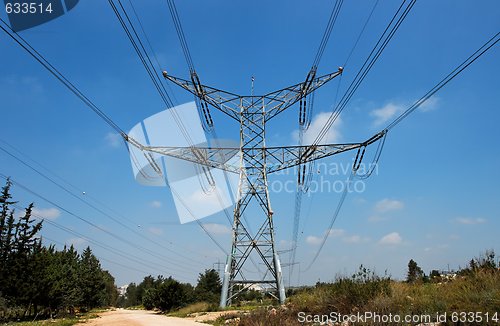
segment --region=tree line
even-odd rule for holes
[[[145,277],[140,284],[130,283],[127,287],[125,293],[118,297],[117,306],[125,308],[139,306],[149,310],[156,309],[163,311],[170,311],[178,309],[194,303],[206,303],[208,310],[217,310],[219,305],[222,286],[220,277],[217,271],[213,269],[206,269],[204,273],[200,273],[198,277],[196,286],[186,283],[179,282],[171,277],[165,278],[161,275],[156,278],[150,275]],[[237,305],[243,302],[254,301],[261,301],[265,296],[262,292],[252,289],[245,288],[241,285],[236,285],[232,288],[234,292],[239,292],[238,296],[231,301]]]
[[[36,221],[32,216],[34,205],[30,204],[21,214],[17,214],[13,206],[18,203],[12,200],[11,189],[12,184],[8,179],[6,184],[2,189],[0,198],[0,320],[52,317],[75,313],[75,309],[86,310],[98,307],[115,305],[118,295],[113,276],[107,271],[102,269],[99,261],[88,246],[80,255],[72,246],[58,250],[52,245],[44,247],[40,233],[43,226],[43,221]]]
[[[214,309],[218,305],[221,291],[221,283],[219,275],[214,269],[207,269],[204,273],[200,273],[198,278],[197,285],[193,287],[191,284],[179,282],[171,277],[165,278],[161,275],[156,278],[151,276],[146,276],[140,284],[130,283],[127,287],[125,295],[119,297],[117,305],[120,307],[125,307],[142,306],[147,309],[158,309],[162,311],[170,311],[187,305],[196,302],[205,302],[214,306]]]
[[[438,283],[450,281],[452,279],[459,276],[461,277],[474,275],[478,272],[495,273],[500,269],[500,264],[496,264],[496,255],[493,249],[490,249],[481,254],[477,257],[471,259],[466,267],[462,268],[455,272],[445,271],[431,270],[428,276],[425,273],[415,260],[411,259],[408,264],[408,270],[406,280],[407,283]]]
[[[186,283],[182,283],[172,278],[147,276],[140,284],[130,283],[124,295],[119,296],[113,276],[107,271],[102,269],[99,261],[88,246],[81,254],[72,246],[57,250],[54,245],[44,246],[40,232],[43,226],[43,221],[36,220],[33,214],[34,204],[31,204],[20,213],[16,212],[17,202],[12,200],[12,184],[8,179],[6,185],[1,189],[0,198],[0,321],[43,318],[70,315],[78,311],[87,311],[93,308],[113,306],[121,307],[142,306],[147,309],[158,309],[162,311],[169,311],[197,302],[206,302],[215,308],[219,302],[221,287],[219,275],[213,268],[200,273],[196,286]],[[248,296],[255,296],[251,290]]]

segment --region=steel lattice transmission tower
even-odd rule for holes
[[[239,185],[235,207],[232,234],[232,245],[225,269],[220,305],[224,307],[243,290],[254,284],[261,284],[275,290],[281,304],[286,299],[280,263],[276,249],[273,222],[273,215],[268,188],[268,175],[277,171],[304,164],[325,157],[366,146],[376,140],[375,137],[363,143],[293,146],[267,147],[265,134],[267,122],[306,97],[324,84],[342,74],[342,67],[336,72],[315,78],[315,69],[311,70],[304,82],[260,96],[242,96],[201,84],[195,72],[191,72],[191,81],[171,76],[163,72],[165,78],[195,95],[199,100],[200,109],[207,122],[212,123],[209,107],[217,109],[238,122],[240,126],[240,146],[236,148],[208,147],[163,147],[141,146],[143,150],[157,153],[201,164],[206,167],[219,169],[239,174]],[[250,255],[255,252],[260,257],[266,270],[262,279],[248,279],[243,276],[242,269]],[[248,206],[254,200],[262,210],[259,230],[253,235],[241,218]],[[229,164],[227,158],[240,154],[240,164],[236,166]],[[253,220],[259,216],[251,216]]]

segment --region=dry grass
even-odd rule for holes
[[[390,314],[406,315],[429,314],[435,316],[436,313],[469,312],[488,312],[492,314],[500,311],[500,270],[479,270],[446,283],[410,283],[392,281],[372,275],[366,278],[348,278],[338,279],[335,283],[318,285],[313,288],[307,289],[290,297],[285,307],[278,308],[274,311],[267,309],[262,309],[255,311],[248,316],[242,317],[238,325],[242,326],[275,325],[299,325],[297,315],[300,311],[310,314],[329,314],[334,311],[343,314],[359,312],[375,312],[379,314]]]
[[[192,314],[199,313],[214,311],[218,310],[218,307],[216,305],[207,303],[205,302],[196,302],[198,303],[194,303],[175,311],[168,314],[169,316],[180,317],[186,317]]]

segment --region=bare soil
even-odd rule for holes
[[[98,326],[102,325],[107,326],[166,326],[164,325],[173,326],[207,326],[204,324],[188,319],[173,317],[168,317],[152,311],[138,310],[134,310],[116,309],[118,310],[109,311],[102,313],[98,313],[99,317],[95,319],[92,319],[85,323],[84,326]]]

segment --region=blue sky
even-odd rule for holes
[[[424,270],[457,268],[487,248],[499,252],[500,206],[498,189],[500,154],[498,150],[500,112],[498,108],[500,77],[498,44],[437,94],[434,98],[389,133],[376,174],[364,182],[362,192],[350,194],[317,262],[308,272],[296,273],[307,266],[328,226],[340,194],[326,191],[304,196],[297,259],[300,265],[290,283],[310,283],[333,280],[337,274],[351,273],[361,264],[403,279],[408,261],[414,258]],[[141,280],[145,274],[172,275],[180,280],[194,282],[199,272],[226,258],[196,224],[180,224],[168,189],[141,186],[135,182],[125,146],[104,123],[7,36],[0,33],[0,82],[1,138],[80,189],[74,192],[133,229],[134,233],[71,196],[0,151],[0,172],[41,194],[57,204],[126,240],[120,241],[18,187],[14,187],[15,198],[25,205],[34,200],[39,214],[79,233],[140,258],[139,263],[90,244],[104,266],[116,277],[118,285]],[[331,1],[249,1],[177,1],[177,5],[194,63],[203,83],[238,93],[250,93],[250,78],[254,75],[256,95],[303,81],[311,65],[331,9]],[[500,4],[496,1],[418,1],[328,136],[332,142],[362,141],[376,133],[500,29]],[[165,108],[107,2],[81,1],[75,9],[56,20],[20,33],[74,83],[124,130]],[[342,79],[334,80],[316,93],[312,130],[320,126],[334,104],[337,87],[342,95],[400,3],[396,1],[380,1],[368,26],[347,65]],[[188,78],[188,72],[165,1],[133,1],[162,67],[173,75]],[[343,65],[374,1],[345,1],[318,70],[328,74]],[[279,249],[289,248],[292,235],[294,193],[271,192]],[[296,143],[297,107],[271,122],[268,128],[268,145]],[[228,251],[230,246],[229,225],[223,213],[201,220]],[[346,177],[324,172],[338,164],[350,164],[354,152],[323,160],[316,180],[333,183]],[[47,224],[41,234],[60,243],[73,243],[81,249],[90,243]],[[214,111],[215,126],[220,138],[238,138],[238,126]],[[193,97],[172,85],[170,90],[178,105],[190,101]],[[271,183],[296,179],[292,175],[271,176]]]

